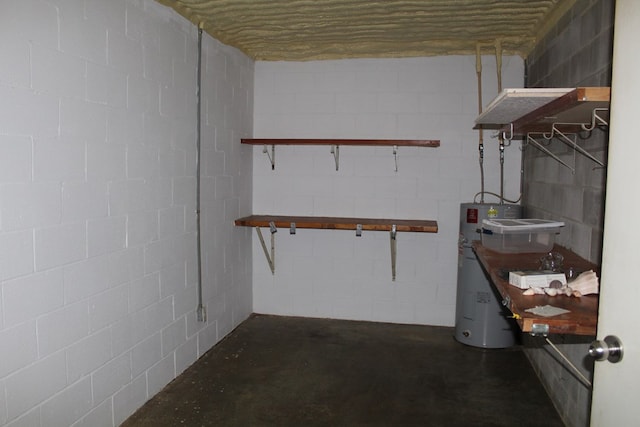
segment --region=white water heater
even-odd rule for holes
[[[477,203],[462,203],[460,209],[460,229],[458,249],[458,267],[456,309],[455,338],[460,342],[471,346],[487,348],[504,348],[512,346],[517,343],[518,327],[514,320],[509,318],[510,314],[502,304],[502,299],[491,284],[485,272],[476,257],[471,245],[474,240],[481,240],[482,219],[497,218],[517,219],[522,217],[522,209],[520,205]]]

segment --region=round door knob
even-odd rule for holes
[[[610,334],[603,339],[605,340],[596,340],[591,343],[588,352],[589,356],[593,357],[597,361],[607,360],[612,363],[616,363],[622,360],[623,354],[623,349],[622,344],[619,338]]]

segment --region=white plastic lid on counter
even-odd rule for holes
[[[504,253],[541,253],[551,251],[555,242],[555,236],[565,224],[562,222],[540,219],[483,219],[482,224],[482,244],[489,249]]]
[[[513,232],[534,232],[551,229],[558,229],[566,224],[565,223],[550,220],[540,219],[483,219],[483,228],[491,231],[495,233],[503,234]]]

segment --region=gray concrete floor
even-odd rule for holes
[[[123,426],[421,426],[471,427],[492,426],[564,426],[521,349],[489,350],[466,346],[454,340],[452,328],[257,315],[253,315],[127,420]]]

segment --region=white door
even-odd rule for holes
[[[618,0],[616,4],[609,150],[601,287],[598,327],[598,338],[602,339],[609,334],[619,337],[624,349],[623,360],[615,364],[605,361],[596,362],[591,417],[591,427],[628,426],[640,426],[640,336],[637,310],[640,303],[640,225],[638,219],[640,212],[640,58],[638,47],[640,36],[640,2],[636,0]]]

